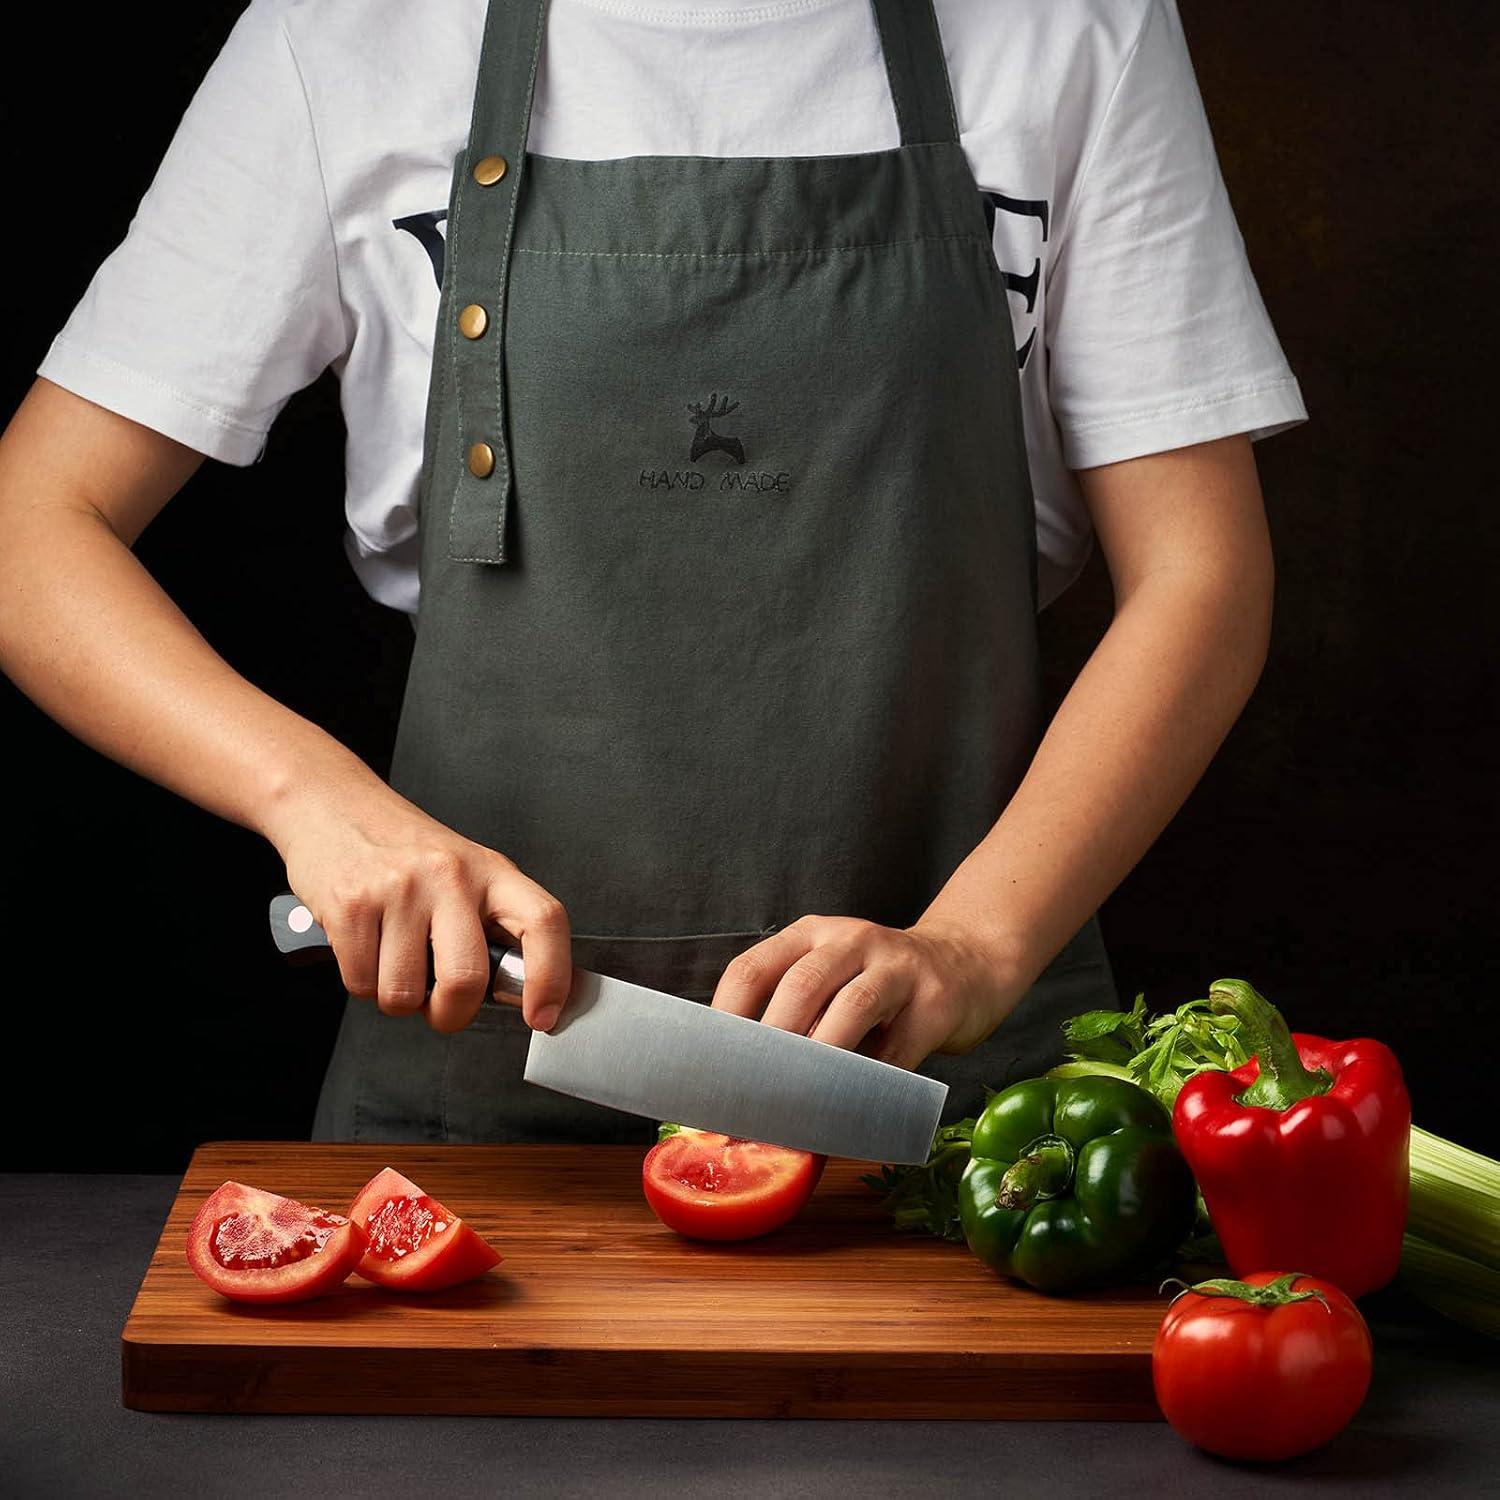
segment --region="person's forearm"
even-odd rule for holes
[[[0,667],[46,712],[95,748],[207,809],[276,839],[278,819],[294,796],[316,795],[318,785],[363,778],[378,784],[375,774],[327,733],[258,690],[225,663],[163,592],[102,516],[80,505],[38,502],[10,512],[0,555]]]
[[[397,1016],[420,1011],[438,1031],[456,1031],[477,1015],[490,989],[487,939],[497,931],[522,947],[527,972],[522,1009],[529,1026],[554,1025],[571,983],[571,941],[565,908],[507,857],[440,823],[388,786],[338,741],[248,683],[217,655],[132,555],[130,545],[198,467],[203,457],[187,446],[39,378],[0,437],[0,666],[43,710],[99,750],[203,807],[264,834],[285,861],[288,881],[328,933],[346,990]]]
[[[1042,969],[1133,867],[1187,797],[1242,708],[1265,662],[1272,583],[1267,569],[1205,578],[1199,570],[1161,571],[1144,580],[1124,602],[1057,712],[1019,789],[992,830],[955,872],[920,921],[979,937],[1000,962],[1026,981]]]

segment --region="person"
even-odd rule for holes
[[[556,1023],[578,963],[947,1078],[952,1113],[1053,1059],[1062,1016],[1117,1001],[1094,913],[1182,803],[1247,699],[1265,660],[1273,570],[1251,442],[1304,419],[1301,400],[1245,260],[1173,0],[442,0],[252,1],[189,106],[134,221],[54,340],[0,444],[0,662],[25,693],[103,752],[273,842],[295,890],[329,932],[349,999],[314,1124],[320,1139],[642,1140],[646,1123],[520,1084],[525,1038]],[[327,368],[338,374],[346,426],[348,557],[373,597],[414,617],[415,641],[389,781],[225,665],[134,559],[130,545],[205,457],[251,465],[284,403]],[[1035,615],[1076,576],[1096,536],[1115,590],[1113,618],[1050,722],[1043,721]],[[527,970],[522,1012],[485,1003],[487,935],[519,941]]]

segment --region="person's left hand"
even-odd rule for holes
[[[1029,986],[1029,978],[1001,957],[997,949],[966,933],[923,921],[902,930],[854,918],[808,915],[763,940],[729,963],[716,989],[712,1006],[914,1069],[932,1052],[963,1053],[978,1045],[1005,1019]]]

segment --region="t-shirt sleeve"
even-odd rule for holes
[[[347,340],[332,233],[313,129],[298,67],[279,18],[279,0],[254,0],[236,24],[190,103],[122,241],[103,262],[37,368],[41,376],[209,455],[242,466],[259,458],[270,424],[289,398],[345,353]]]
[[[1305,406],[1260,297],[1226,191],[1174,0],[1153,0],[1083,161],[1048,285],[1047,318],[1051,402],[1069,467],[1086,468],[1240,433],[1263,437],[1306,419]]]

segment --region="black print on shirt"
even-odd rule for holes
[[[721,405],[715,391],[706,407],[701,403],[691,403],[686,407],[696,427],[689,458],[689,463],[695,463],[705,454],[716,451],[723,452],[734,465],[743,465],[745,461],[744,447],[739,437],[719,434],[713,431],[711,423],[727,415],[738,407],[739,401],[730,402],[726,396]]]
[[[999,192],[983,192],[986,224],[993,239],[997,210],[1039,221],[1041,244],[1046,245],[1050,235],[1050,208],[1047,200],[1013,198]],[[1007,290],[1024,298],[1026,315],[1035,316],[1042,262],[1037,256],[1029,273],[1001,270]],[[1037,337],[1037,328],[1033,326],[1028,336],[1017,351],[1018,367],[1024,370],[1034,350]]]
[[[1035,313],[1036,300],[1040,279],[1041,263],[1039,257],[1034,263],[1031,272],[1024,276],[1011,272],[1002,272],[1007,289],[1024,296],[1027,314]]]
[[[993,232],[996,209],[1013,214],[1038,218],[1040,222],[1042,243],[1048,242],[1050,230],[1050,211],[1048,201],[1015,199],[999,192],[986,192],[982,195],[986,201],[986,216],[989,229]]]
[[[422,246],[430,259],[436,283],[441,287],[444,268],[446,244],[445,235],[439,228],[447,219],[447,209],[412,214],[392,221],[394,228],[410,233]]]

